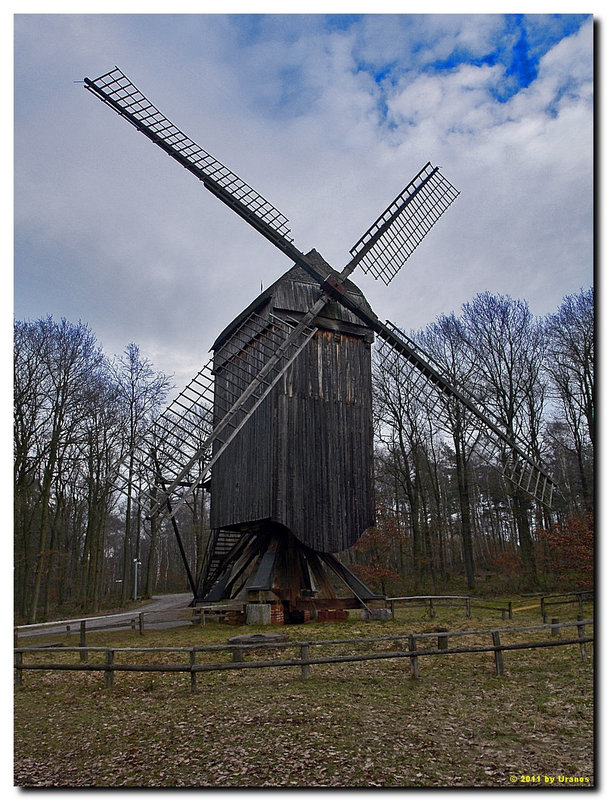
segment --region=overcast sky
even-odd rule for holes
[[[181,388],[208,358],[208,350],[218,332],[260,292],[291,266],[283,255],[201,186],[192,176],[77,83],[119,67],[172,122],[261,193],[289,218],[296,246],[305,252],[314,246],[338,270],[347,262],[349,248],[428,160],[462,192],[388,288],[356,270],[353,276],[377,314],[409,330],[420,328],[486,290],[527,300],[535,315],[555,312],[564,296],[593,285],[593,27],[589,16],[493,15],[228,16],[213,15],[16,15],[15,21],[15,317],[32,320],[49,314],[88,323],[108,355],[118,354],[131,341]]]

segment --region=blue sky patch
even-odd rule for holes
[[[504,68],[504,81],[493,89],[492,94],[497,101],[505,102],[522,89],[526,88],[536,79],[541,58],[562,39],[577,32],[588,19],[589,15],[518,15],[504,15],[502,29],[487,40],[485,53],[474,52],[458,44],[447,56],[423,63],[423,50],[430,51],[434,43],[430,41],[407,41],[406,46],[412,54],[417,54],[421,59],[418,70],[432,74],[456,69],[463,65],[482,67],[502,64]],[[357,70],[367,72],[380,87],[388,82],[394,84],[405,74],[402,62],[394,59],[384,62],[361,59]],[[467,19],[473,22],[474,15]]]

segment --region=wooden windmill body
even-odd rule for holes
[[[321,592],[332,602],[336,599],[326,578],[322,559],[351,547],[374,522],[373,447],[371,392],[371,347],[375,334],[340,303],[330,302],[313,321],[316,332],[215,465],[210,482],[211,503],[210,524],[213,531],[223,531],[223,538],[237,542],[245,534],[253,532],[258,546],[256,558],[264,567],[261,572],[253,570],[245,591],[272,591],[292,611]],[[318,297],[318,285],[302,268],[294,266],[253,301],[219,336],[213,345],[216,401],[220,409],[231,404],[242,393],[258,369],[257,326],[246,332],[251,313],[273,325],[272,320],[301,318]],[[356,300],[368,306],[360,290],[349,280],[344,288]],[[326,275],[332,270],[317,252],[307,254]],[[374,594],[360,584],[355,589],[367,599]],[[239,361],[239,371],[232,370],[234,361]],[[210,596],[219,600],[218,592]]]
[[[374,521],[374,501],[372,468],[371,345],[375,335],[350,312],[337,302],[329,304],[313,322],[318,330],[216,464],[211,477],[211,527],[229,529],[267,521],[283,525],[305,546],[323,552],[335,553],[349,548]],[[217,397],[230,393],[232,402],[246,387],[257,370],[255,342],[239,343],[237,353],[231,348],[232,334],[243,318],[238,318],[221,333],[213,346]],[[303,315],[314,301],[319,288],[301,268],[295,266],[256,299],[242,315],[246,320],[253,309],[259,314],[294,317]],[[242,360],[241,385],[234,385],[232,373],[222,370],[225,360]],[[349,282],[346,290],[362,298],[362,294]],[[316,256],[319,266],[325,264]]]
[[[378,337],[380,358],[387,366],[414,377],[413,386],[432,411],[456,402],[477,421],[474,435],[486,441],[485,457],[500,465],[506,478],[541,503],[550,504],[554,485],[548,475],[466,388],[450,383],[443,368],[399,329],[379,320],[349,276],[358,267],[388,284],[459,193],[434,166],[426,164],[350,250],[351,259],[339,273],[330,267],[314,249],[305,255],[293,244],[286,216],[165,118],[117,67],[93,81],[85,77],[84,86],[200,180],[204,186],[286,255],[295,265],[245,309],[215,340],[213,357],[154,424],[132,456],[153,479],[141,502],[149,502],[149,514],[168,517],[178,541],[195,602],[272,593],[290,614],[307,607],[337,607],[338,602],[325,569],[340,577],[352,596],[341,604],[363,604],[376,596],[333,555],[353,545],[374,519],[372,462],[371,343]],[[188,493],[202,485],[211,489],[211,536],[198,576],[190,567],[179,533],[176,514]]]

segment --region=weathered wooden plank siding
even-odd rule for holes
[[[270,396],[261,405],[214,466],[212,471],[210,524],[212,528],[225,528],[247,522],[262,520],[270,517],[272,513],[272,492],[273,452],[271,435],[272,427],[272,401]],[[216,387],[215,424],[219,420],[257,374],[263,362],[254,339],[249,339],[247,325],[243,325],[239,330],[238,336],[230,339],[216,352],[214,362]],[[236,337],[240,347],[234,348]]]
[[[338,552],[352,545],[374,521],[374,506],[372,464],[371,365],[369,334],[342,305],[331,303],[317,324],[321,328],[213,468],[211,490],[211,526],[216,528],[242,525],[265,519],[286,525],[304,545],[323,552]],[[237,353],[230,343],[231,330],[229,325],[216,351],[217,394],[233,400],[259,368],[255,347],[247,345]],[[318,287],[300,270],[292,269],[276,284],[265,309],[280,315],[304,312],[318,296]],[[243,370],[244,385],[231,376],[229,366],[236,361]]]
[[[276,432],[274,519],[287,527],[306,545],[323,552],[338,552],[352,545],[374,521],[374,507],[372,469],[372,437],[369,346],[361,339],[321,330],[293,367],[292,374],[283,381],[281,394],[277,399]]]

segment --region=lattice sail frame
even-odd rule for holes
[[[551,506],[555,486],[543,466],[535,463],[527,456],[523,456],[514,444],[509,445],[505,436],[499,434],[476,413],[468,413],[466,426],[468,447],[487,464],[499,470],[507,480],[544,505]],[[456,404],[465,409],[457,397],[449,395],[440,384],[427,380],[422,371],[385,341],[379,339],[376,347],[379,369],[387,372],[391,378],[407,386],[407,391],[420,401],[446,433],[451,429],[451,419]],[[412,339],[391,323],[386,324],[400,338],[405,340],[411,352],[415,353],[437,372],[444,374],[448,370]],[[484,417],[493,418],[492,414],[481,402],[465,389],[458,387],[458,393],[467,395],[468,404],[482,411]],[[496,427],[499,421],[490,419]]]
[[[149,484],[137,498],[150,515],[157,512],[175,514],[188,495],[208,478],[212,467],[242,427],[261,404],[315,334],[317,329],[307,325],[302,328],[298,321],[272,314],[262,315],[251,313],[232,335],[221,367],[223,375],[234,386],[230,404],[225,392],[215,393],[216,380],[213,359],[209,361],[148,429],[132,456],[140,472],[148,477]],[[246,351],[248,359],[253,357],[259,372],[253,381],[239,362],[238,355]],[[129,480],[127,469],[130,457],[123,461],[117,487],[124,493],[128,492]]]
[[[241,203],[254,215],[260,218],[280,236],[292,242],[288,219],[260,194],[219,161],[198,145],[165,117],[137,88],[124,73],[116,67],[93,81],[86,82],[86,87],[105,102],[109,102],[123,117],[140,129],[151,133],[171,151],[173,155],[181,156],[193,168],[198,170],[202,176],[209,179],[230,193],[232,197]]]
[[[426,235],[460,193],[440,172],[428,162],[351,249],[352,264],[360,265],[362,270],[388,285]]]

